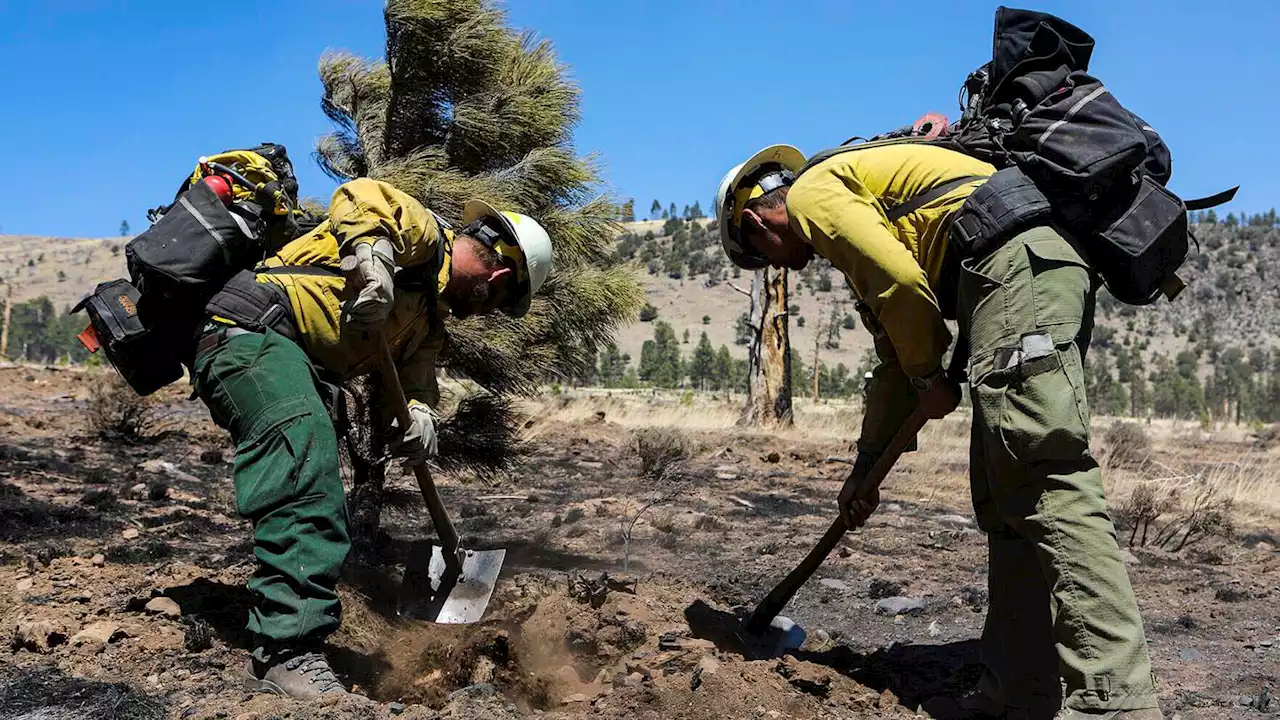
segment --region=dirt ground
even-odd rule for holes
[[[750,660],[731,636],[739,613],[759,600],[803,555],[831,521],[857,418],[851,410],[801,414],[798,428],[775,435],[735,429],[709,399],[693,408],[640,398],[552,398],[529,408],[529,454],[511,480],[495,486],[444,477],[441,491],[470,545],[507,548],[503,577],[484,621],[470,626],[437,626],[396,617],[394,590],[406,559],[432,536],[422,508],[387,512],[381,545],[352,555],[344,571],[344,628],[331,638],[331,657],[343,680],[365,697],[307,705],[242,691],[238,679],[251,639],[244,627],[252,562],[250,528],[235,514],[228,440],[179,386],[163,392],[169,432],[140,446],[101,440],[90,433],[85,413],[90,390],[107,378],[103,372],[0,365],[0,598],[0,718],[521,718],[847,718],[912,716],[931,697],[956,695],[975,681],[986,594],[985,543],[967,504],[964,418],[936,423],[886,484],[882,506],[866,528],[850,535],[785,611],[809,633],[804,646],[781,659]],[[1280,457],[1238,432],[1207,433],[1193,428],[1158,436],[1148,474],[1188,468],[1214,478],[1234,499],[1235,528],[1180,550],[1133,547],[1126,559],[1141,602],[1165,716],[1187,718],[1262,717],[1280,715],[1280,539]],[[677,425],[689,448],[682,492],[635,517],[638,509],[677,486],[644,477],[634,438],[644,425]],[[1113,505],[1136,487],[1135,471],[1117,471],[1108,479]]]

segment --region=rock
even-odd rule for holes
[[[1141,560],[1130,551],[1127,549],[1122,549],[1120,554],[1124,564],[1129,565],[1141,565]]]
[[[970,518],[955,514],[947,514],[938,516],[935,518],[938,522],[965,525],[970,525],[974,522]]]
[[[470,677],[471,685],[482,685],[492,683],[495,677],[496,671],[496,666],[492,659],[487,656],[480,656],[477,660]]]
[[[888,512],[897,513],[902,512],[902,505],[895,503],[888,503],[883,506],[883,511]]]
[[[918,614],[924,611],[924,604],[923,599],[907,597],[890,597],[879,600],[875,606],[875,613],[883,615],[896,616],[904,614]]]
[[[602,668],[597,675],[594,682],[599,685],[605,685],[610,684],[612,674],[608,668]]]
[[[637,672],[632,673],[627,675],[624,680],[624,686],[629,687],[635,687],[640,685],[644,682],[645,678],[643,675]]]
[[[121,630],[121,626],[117,623],[106,621],[101,621],[89,625],[71,637],[70,642],[73,647],[85,647],[89,654],[95,654],[102,651],[108,643],[129,635]]]
[[[1274,643],[1273,640],[1264,640],[1259,643],[1260,647],[1268,648],[1272,647]]]
[[[834,578],[824,578],[820,580],[820,585],[829,589],[843,592],[848,590],[849,586],[844,581]]]
[[[604,467],[604,462],[580,460],[576,463],[580,467],[588,469],[600,469]]]
[[[1253,697],[1251,696],[1245,695],[1240,697],[1238,702],[1240,706],[1247,707],[1252,706],[1253,702]]]
[[[135,539],[139,537],[140,533],[138,529],[133,527],[129,527],[122,531],[121,535],[124,539],[129,540]]]
[[[19,580],[15,585],[15,590],[19,593],[25,593],[33,587],[34,583],[34,578],[29,577]]]
[[[642,678],[647,680],[653,678],[653,670],[642,664],[635,664],[627,662],[625,665],[628,675],[633,674],[638,674],[642,676]]]
[[[101,567],[105,565],[105,556],[100,553],[94,555],[91,560],[91,564],[96,567]]]
[[[144,606],[148,614],[156,614],[171,618],[177,618],[181,616],[182,612],[180,607],[176,602],[169,598],[161,596],[152,599]]]
[[[38,653],[47,653],[54,647],[66,642],[68,634],[66,627],[58,621],[42,619],[19,622],[15,628],[12,638],[12,647]]]
[[[575,668],[570,665],[566,665],[559,668],[555,674],[557,679],[564,684],[574,686],[579,685],[581,681]]]
[[[387,707],[390,714],[395,715],[401,715],[405,710],[405,704],[398,702],[390,702]]]
[[[130,488],[130,494],[134,497],[141,497],[147,492],[147,484],[141,482],[134,485]]]
[[[159,675],[157,674],[152,674],[147,677],[146,681],[148,684],[157,686],[160,684]]]
[[[773,464],[780,462],[781,458],[780,454],[776,452],[770,452],[766,457],[766,462]]]
[[[811,652],[821,652],[831,641],[831,636],[827,631],[820,629],[815,631],[807,637],[801,648],[803,650]]]
[[[224,461],[223,453],[220,449],[212,448],[203,450],[199,457],[200,461],[206,464],[222,464]]]
[[[588,698],[583,693],[577,693],[570,695],[562,700],[562,705],[568,705],[578,703],[584,703],[588,701]]]
[[[720,472],[716,474],[716,479],[729,481],[733,480],[737,480],[740,476],[736,473],[724,472]]]
[[[1204,653],[1196,648],[1184,648],[1179,651],[1178,656],[1179,660],[1187,662],[1193,662],[1202,660],[1204,657]]]
[[[941,634],[941,630],[937,621],[930,622],[928,629],[928,633],[930,637],[936,637]]]

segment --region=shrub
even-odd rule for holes
[[[690,458],[696,451],[696,443],[684,432],[676,428],[664,427],[641,428],[633,434],[632,449],[640,459],[642,472],[647,476],[660,477],[673,464]]]
[[[160,429],[160,419],[155,402],[149,398],[139,396],[119,377],[113,374],[93,386],[88,405],[88,415],[90,427],[94,434],[106,441],[140,444],[154,437]]]
[[[1140,465],[1144,463],[1151,453],[1152,443],[1143,426],[1136,423],[1121,422],[1117,421],[1105,432],[1104,441],[1108,449],[1108,457],[1111,464],[1118,466]]]
[[[648,322],[658,318],[658,309],[651,304],[646,303],[640,311],[639,314],[639,320],[642,322]]]

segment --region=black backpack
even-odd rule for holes
[[[208,303],[236,277],[258,264],[272,249],[268,229],[280,219],[291,223],[282,239],[289,239],[300,230],[293,223],[297,189],[283,146],[267,144],[250,151],[230,151],[235,153],[256,152],[269,163],[273,174],[287,171],[285,177],[250,174],[242,167],[209,163],[226,185],[209,184],[199,170],[181,186],[173,202],[147,213],[154,224],[125,245],[125,255],[130,278],[101,283],[71,310],[88,312],[94,337],[112,364],[139,395],[146,395],[181,378],[183,362],[192,347],[195,332],[206,315]],[[265,292],[253,284],[248,291]],[[225,190],[220,197],[215,187]],[[245,303],[261,300],[249,297]]]
[[[1205,198],[1185,202],[1165,187],[1171,175],[1171,153],[1157,132],[1141,118],[1124,108],[1099,80],[1086,73],[1095,42],[1086,32],[1050,14],[1001,7],[996,12],[992,60],[968,76],[962,91],[962,117],[943,132],[936,122],[918,123],[851,145],[857,138],[813,156],[801,172],[836,154],[887,143],[922,142],[953,149],[994,165],[999,170],[969,197],[952,224],[949,240],[965,255],[981,254],[1025,229],[1048,223],[1074,239],[1117,300],[1138,306],[1155,302],[1161,294],[1172,300],[1185,286],[1175,273],[1186,260],[1190,235],[1186,212],[1228,203],[1239,187]],[[921,205],[972,179],[967,177],[926,191],[911,202]]]

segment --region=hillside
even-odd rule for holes
[[[1196,354],[1182,362],[1192,364],[1200,381],[1208,382],[1224,352],[1235,346],[1240,358],[1252,358],[1254,372],[1280,371],[1280,362],[1270,362],[1271,351],[1280,347],[1280,270],[1280,230],[1266,225],[1247,226],[1202,223],[1194,227],[1200,244],[1181,271],[1190,286],[1173,304],[1163,300],[1143,308],[1119,304],[1101,289],[1091,363],[1108,368],[1128,361],[1123,356],[1139,356],[1149,371],[1161,356],[1171,362],[1184,350]],[[690,359],[703,331],[714,348],[727,347],[732,358],[746,359],[746,345],[736,344],[738,319],[748,310],[749,274],[737,274],[721,253],[714,229],[707,220],[689,221],[645,221],[627,224],[618,244],[619,262],[635,263],[656,315],[622,329],[618,336],[619,351],[630,356],[633,368],[639,361],[644,341],[652,339],[657,321],[669,323],[680,340],[681,356]],[[11,287],[15,303],[47,296],[56,312],[62,312],[100,281],[124,275],[123,238],[77,239],[28,236],[0,236],[0,296]],[[861,328],[842,277],[820,258],[803,272],[791,274],[792,346],[807,368],[812,365],[816,339],[820,341],[820,360],[830,368],[842,363],[851,373],[864,365],[871,337]],[[830,335],[833,317],[838,334]]]

